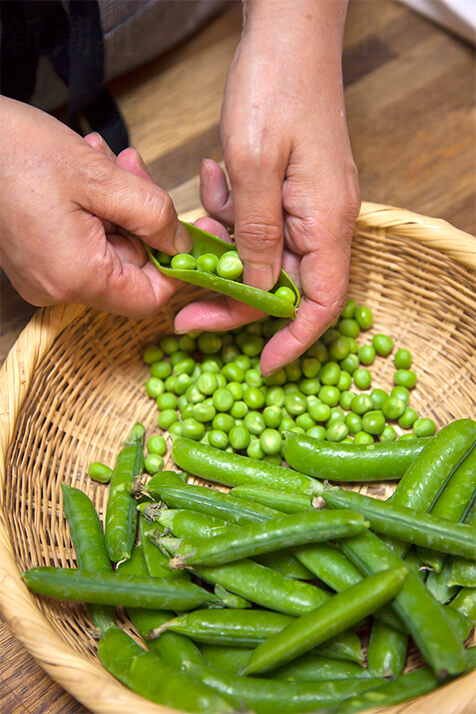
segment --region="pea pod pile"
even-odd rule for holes
[[[144,428],[137,423],[112,468],[94,461],[89,470],[91,477],[105,484],[110,481],[105,534],[90,499],[76,489],[63,485],[65,508],[79,569],[35,568],[23,574],[26,584],[39,595],[85,601],[100,637],[98,655],[105,667],[124,684],[151,701],[187,712],[222,712],[247,709],[260,713],[317,711],[348,712],[394,704],[424,693],[476,666],[476,648],[463,647],[476,621],[476,490],[475,486],[476,422],[461,418],[435,433],[434,423],[419,417],[408,401],[416,380],[408,350],[396,350],[393,393],[371,388],[370,363],[393,352],[392,339],[376,333],[369,344],[358,347],[355,337],[373,324],[369,309],[350,300],[336,324],[299,360],[267,380],[259,373],[259,353],[274,324],[271,319],[227,335],[168,336],[143,351],[151,373],[146,389],[159,407],[159,427],[172,433],[171,455],[182,472],[162,471],[168,445],[164,435],[152,434],[146,441],[148,456],[143,455]],[[328,483],[388,480],[398,481],[393,497],[383,502]],[[115,624],[114,607],[125,607],[143,646],[134,641]],[[427,666],[404,674],[409,636],[417,646]],[[186,482],[189,474],[232,489],[229,493]],[[364,623],[372,627],[366,661],[361,642]]]

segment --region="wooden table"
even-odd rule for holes
[[[356,161],[360,172],[361,196],[367,200],[400,206],[428,215],[443,217],[466,231],[476,234],[476,186],[474,168],[475,131],[474,126],[474,52],[468,45],[391,0],[354,0],[350,6],[345,39],[344,68],[349,129]],[[182,47],[111,84],[130,128],[132,142],[143,156],[158,183],[173,194],[179,212],[194,208],[198,203],[197,174],[202,157],[222,158],[219,134],[220,103],[227,69],[240,35],[241,15],[239,3],[233,3],[229,9]],[[0,712],[12,714],[83,714],[87,711],[51,680],[13,637],[0,618]],[[19,298],[3,275],[1,280],[0,355],[1,361],[34,310]]]

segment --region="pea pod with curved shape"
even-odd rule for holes
[[[159,253],[146,246],[151,261],[160,272],[173,278],[221,293],[258,309],[274,317],[294,319],[300,300],[300,293],[296,286],[289,276],[282,269],[274,290],[281,287],[288,287],[294,294],[295,298],[293,303],[271,292],[267,292],[234,280],[226,279],[215,274],[196,269],[175,269],[162,264],[159,259]],[[231,249],[233,245],[188,223],[183,222],[190,235],[192,243],[191,255],[195,257],[208,253],[213,253],[219,257]]]

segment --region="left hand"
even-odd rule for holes
[[[301,355],[334,320],[344,305],[347,290],[352,230],[359,208],[358,180],[346,126],[341,71],[342,33],[346,3],[341,0],[293,0],[275,0],[270,14],[268,1],[256,0],[247,6],[249,14],[227,79],[222,112],[221,129],[226,165],[231,184],[230,192],[222,169],[212,160],[204,160],[201,171],[201,195],[203,204],[210,214],[227,224],[235,226],[237,248],[244,263],[244,282],[268,290],[275,284],[282,266],[300,286],[302,300],[296,318],[270,340],[263,350],[261,364],[263,374],[270,374]],[[176,317],[175,328],[180,332],[202,329],[226,330],[263,317],[262,313],[225,297],[187,305]],[[201,219],[199,226],[223,236],[223,232],[212,219]]]

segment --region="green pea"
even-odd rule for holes
[[[408,389],[412,389],[416,384],[417,379],[414,371],[405,369],[399,369],[394,372],[393,379],[395,385],[402,386],[406,387]]]
[[[229,435],[229,442],[233,449],[238,451],[242,450],[247,449],[250,443],[250,434],[247,428],[243,425],[239,426],[235,426],[230,430]]]
[[[381,409],[388,396],[387,392],[384,390],[379,388],[375,388],[377,389],[372,390],[371,395],[373,406],[374,409]]]
[[[341,313],[341,318],[352,318],[354,315],[357,304],[355,300],[351,298],[349,298],[346,302],[345,306]]]
[[[365,330],[370,329],[373,325],[373,315],[371,311],[367,306],[362,305],[355,308],[354,317],[361,329]]]
[[[175,392],[176,382],[177,382],[177,378],[175,375],[171,375],[165,379],[164,383],[164,387],[165,391],[171,392]]]
[[[363,364],[368,365],[373,363],[375,359],[376,353],[375,348],[371,345],[363,345],[359,350],[358,354],[360,362]]]
[[[196,340],[189,335],[183,335],[179,340],[179,349],[186,353],[191,353],[195,351],[196,347]]]
[[[394,344],[392,338],[384,334],[375,334],[372,339],[372,344],[376,351],[376,353],[382,356],[387,356],[392,352]]]
[[[240,353],[236,345],[232,344],[227,344],[229,345],[222,346],[221,354],[224,363],[227,364],[236,360]],[[222,345],[223,345],[225,335],[222,338]]]
[[[410,351],[406,349],[399,349],[395,354],[394,359],[394,363],[397,369],[406,369],[410,368],[412,361],[412,357]]]
[[[222,373],[228,381],[242,382],[244,378],[245,374],[244,370],[240,366],[233,362],[228,362],[222,369]]]
[[[263,378],[260,370],[255,368],[250,368],[245,372],[244,377],[245,381],[249,386],[254,387],[258,387],[262,386],[263,382]]]
[[[314,425],[314,426],[310,428],[306,431],[306,435],[310,436],[312,438],[319,440],[325,440],[326,438],[326,430],[323,426],[319,425]]]
[[[337,387],[330,385],[324,385],[320,390],[318,395],[321,402],[330,406],[335,406],[339,403],[340,393]]]
[[[251,362],[250,358],[247,354],[243,354],[241,353],[235,358],[235,363],[238,365],[245,371],[250,368],[251,364]]]
[[[196,262],[195,257],[191,255],[186,253],[180,253],[172,257],[171,262],[171,266],[173,269],[190,270],[194,270],[196,266]]]
[[[282,460],[281,456],[277,454],[273,454],[273,455],[269,454],[264,456],[263,459],[264,462],[276,465],[281,465],[282,461]]]
[[[382,441],[392,441],[396,440],[397,436],[397,434],[394,428],[390,425],[386,425],[384,429],[379,436],[379,440]]]
[[[189,357],[179,361],[175,366],[173,371],[175,375],[186,374],[191,375],[195,367],[195,361]]]
[[[100,462],[92,462],[89,466],[88,470],[88,474],[91,479],[100,483],[108,483],[111,479],[113,472],[111,468],[104,464]]]
[[[321,340],[317,340],[306,352],[306,356],[313,357],[319,360],[323,364],[327,361],[329,357],[329,353],[326,345]]]
[[[344,335],[342,335],[332,342],[329,347],[329,351],[332,358],[339,361],[345,358],[350,353],[350,349],[349,338]]]
[[[185,394],[184,395],[180,395],[177,400],[177,406],[180,411],[182,411],[188,404],[188,400]],[[174,408],[172,407],[164,407],[167,408]]]
[[[178,363],[184,359],[190,358],[188,357],[187,353],[180,351],[182,350],[177,350],[177,351],[170,355],[170,365],[171,365],[173,369]]]
[[[306,395],[306,400],[309,408],[311,405],[320,403],[320,402],[319,398],[315,395]]]
[[[280,423],[278,428],[280,432],[292,430],[295,426],[295,422],[289,417],[283,417],[283,418]]]
[[[283,388],[286,396],[289,394],[294,393],[300,393],[299,385],[293,382],[289,382],[285,384]]]
[[[208,273],[215,273],[217,268],[218,260],[218,256],[212,253],[205,253],[197,257],[196,264],[196,268],[201,271]]]
[[[169,362],[165,361],[160,361],[158,362],[153,362],[150,366],[150,372],[151,376],[163,380],[170,376],[172,372],[172,368]]]
[[[216,415],[216,410],[214,406],[209,404],[197,404],[192,407],[192,415],[194,419],[198,422],[203,423],[211,422]]]
[[[436,431],[436,425],[434,421],[430,418],[418,418],[413,424],[412,430],[416,437],[432,436]]]
[[[149,344],[144,347],[142,354],[143,361],[147,364],[151,364],[158,361],[162,360],[163,356],[163,351],[158,346],[153,344]]]
[[[403,428],[411,428],[414,423],[418,418],[418,412],[414,409],[410,407],[406,407],[405,411],[403,413],[398,420],[399,425]]]
[[[357,342],[354,338],[350,337],[348,337],[349,350],[351,354],[353,354],[358,355],[359,347],[358,343]]]
[[[320,382],[318,378],[305,378],[300,380],[299,387],[302,393],[307,396],[311,395],[315,395],[319,392],[320,386]]]
[[[313,378],[317,376],[322,366],[320,362],[317,358],[311,357],[304,357],[301,361],[301,367],[304,377],[309,378]]]
[[[223,431],[214,429],[208,432],[208,443],[215,448],[221,449],[225,449],[228,445],[229,441],[227,433]]]
[[[330,413],[330,407],[327,403],[320,403],[312,405],[308,408],[308,411],[313,420],[317,422],[325,422],[329,419]]]
[[[264,405],[265,399],[265,395],[259,388],[255,387],[250,387],[244,392],[243,399],[249,408],[254,410],[259,409]]]
[[[339,380],[340,374],[340,368],[338,364],[334,361],[330,361],[323,365],[319,375],[319,379],[323,385],[337,385]]]
[[[184,409],[181,410],[181,416],[182,420],[193,417],[193,413],[194,405],[190,404],[187,404]]]
[[[410,400],[410,391],[406,387],[398,385],[398,386],[393,387],[391,391],[390,396],[400,399],[404,402],[407,407]]]
[[[353,374],[353,379],[354,383],[358,388],[363,390],[368,389],[371,385],[372,377],[371,373],[368,369],[364,368],[358,368]]]
[[[362,431],[360,431],[354,434],[354,443],[359,444],[372,444],[374,441],[372,435],[368,434],[369,433]]]
[[[353,397],[351,404],[351,408],[353,412],[359,415],[362,415],[369,411],[371,411],[373,407],[373,402],[371,396],[368,394],[358,394]]]
[[[343,318],[338,324],[338,329],[340,333],[344,336],[356,338],[360,333],[360,327],[358,323],[355,319],[349,318]]]
[[[275,429],[270,428],[266,428],[260,435],[260,445],[262,450],[264,454],[269,455],[273,455],[280,454],[282,445],[282,437],[280,433]]]
[[[340,406],[347,411],[351,410],[352,400],[356,396],[352,391],[346,390],[341,393],[339,401]]]
[[[351,375],[347,372],[343,370],[341,371],[337,385],[338,388],[341,392],[346,391],[349,389],[352,383],[352,379]]]
[[[228,433],[232,429],[235,424],[234,419],[230,414],[222,413],[218,413],[214,418],[212,424],[213,429],[214,429]]]
[[[204,359],[201,366],[202,372],[206,373],[210,373],[218,375],[220,372],[222,366],[219,356],[215,354],[215,357],[208,357]]]
[[[235,400],[232,394],[229,390],[224,387],[221,387],[216,390],[213,395],[213,404],[215,408],[218,412],[228,412],[231,408]]]
[[[230,381],[226,386],[226,388],[230,391],[233,396],[235,400],[241,400],[243,395],[243,389],[242,385],[238,382],[236,382]]]
[[[219,352],[222,346],[222,342],[220,336],[215,333],[205,332],[199,336],[197,344],[200,351],[206,354],[215,354]]]
[[[295,421],[296,425],[302,428],[306,431],[310,428],[316,424],[310,415],[310,414],[306,412],[297,416]]]
[[[346,438],[349,432],[347,426],[344,421],[337,420],[332,423],[326,430],[326,440],[333,442],[339,442]]]
[[[185,391],[185,395],[187,399],[187,402],[193,405],[205,401],[205,395],[199,390],[197,385],[192,383]]]
[[[292,416],[296,416],[305,412],[308,408],[307,401],[304,395],[300,394],[299,392],[295,392],[287,395],[285,399],[285,407]]]
[[[382,408],[383,413],[387,419],[393,420],[397,420],[402,416],[405,411],[406,407],[405,403],[400,399],[396,397],[389,396],[384,403]]]
[[[262,350],[264,345],[264,341],[262,337],[255,335],[247,335],[246,339],[241,346],[242,349],[245,355],[249,357],[253,357],[259,355]]]
[[[406,440],[415,439],[418,437],[413,433],[407,433],[400,435],[398,438],[398,440]]]
[[[281,386],[274,386],[267,389],[266,393],[265,402],[267,406],[273,406],[280,407],[284,406],[285,397],[285,393]]]
[[[155,453],[151,453],[146,457],[144,461],[144,465],[146,472],[150,474],[154,474],[163,469],[164,461],[161,455]]]
[[[362,418],[362,427],[364,431],[368,433],[373,435],[377,435],[381,434],[384,430],[385,426],[385,417],[381,410],[372,410],[365,413]]]
[[[176,338],[171,336],[165,336],[160,340],[159,345],[165,355],[171,355],[176,352],[177,352],[179,348],[179,344]]]
[[[216,269],[217,275],[223,278],[231,280],[236,280],[243,274],[243,264],[236,251],[226,251],[219,259]]]
[[[178,415],[175,410],[171,409],[166,409],[159,413],[158,420],[158,424],[160,428],[164,430],[168,430],[172,424],[178,420]]]
[[[321,337],[322,343],[323,341],[326,346],[329,346],[333,340],[337,339],[340,335],[341,333],[336,329],[332,327],[328,328]]]
[[[160,263],[165,266],[170,265],[171,259],[172,256],[162,251],[158,251],[157,258]]]
[[[261,447],[259,438],[255,438],[254,440],[251,440],[246,450],[247,456],[251,458],[260,460],[264,458],[264,453]]]
[[[280,386],[286,384],[286,375],[285,370],[282,368],[276,372],[272,375],[269,376],[264,379],[264,383],[269,386]]]
[[[263,416],[266,426],[272,428],[277,428],[281,422],[282,416],[281,408],[277,406],[267,406],[263,411]]]
[[[146,391],[149,396],[153,398],[157,398],[164,392],[165,386],[163,380],[159,378],[155,377],[150,377],[146,383]]]
[[[345,422],[348,427],[350,434],[355,434],[362,430],[362,418],[357,414],[353,412],[349,412],[345,418]]]
[[[263,432],[266,427],[266,424],[263,416],[260,412],[256,411],[251,411],[244,417],[244,424],[250,433],[255,435],[259,435]]]
[[[274,294],[278,297],[293,305],[296,297],[294,291],[290,288],[286,286],[281,286],[276,290]]]
[[[192,383],[191,377],[187,374],[182,374],[175,377],[174,391],[178,395],[184,394],[191,385]]]
[[[300,360],[296,360],[290,363],[285,366],[285,371],[287,378],[288,382],[297,382],[301,379],[302,375],[302,371],[300,363]]]
[[[353,374],[360,364],[359,357],[355,354],[350,353],[345,359],[340,362],[340,368],[348,373]]]
[[[164,456],[166,452],[167,448],[166,441],[162,435],[154,435],[148,439],[146,444],[147,450],[150,454],[157,454],[160,456]]]
[[[205,372],[200,375],[197,383],[197,387],[203,394],[208,395],[212,395],[217,390],[218,386],[218,381],[216,375],[212,373]]]
[[[343,411],[340,407],[332,407],[334,408],[330,409],[330,413],[329,418],[326,423],[326,427],[328,427],[333,423],[337,421],[345,421],[345,415]]]
[[[230,411],[230,415],[235,419],[243,419],[249,411],[249,408],[245,402],[241,400],[234,401],[234,403]]]

